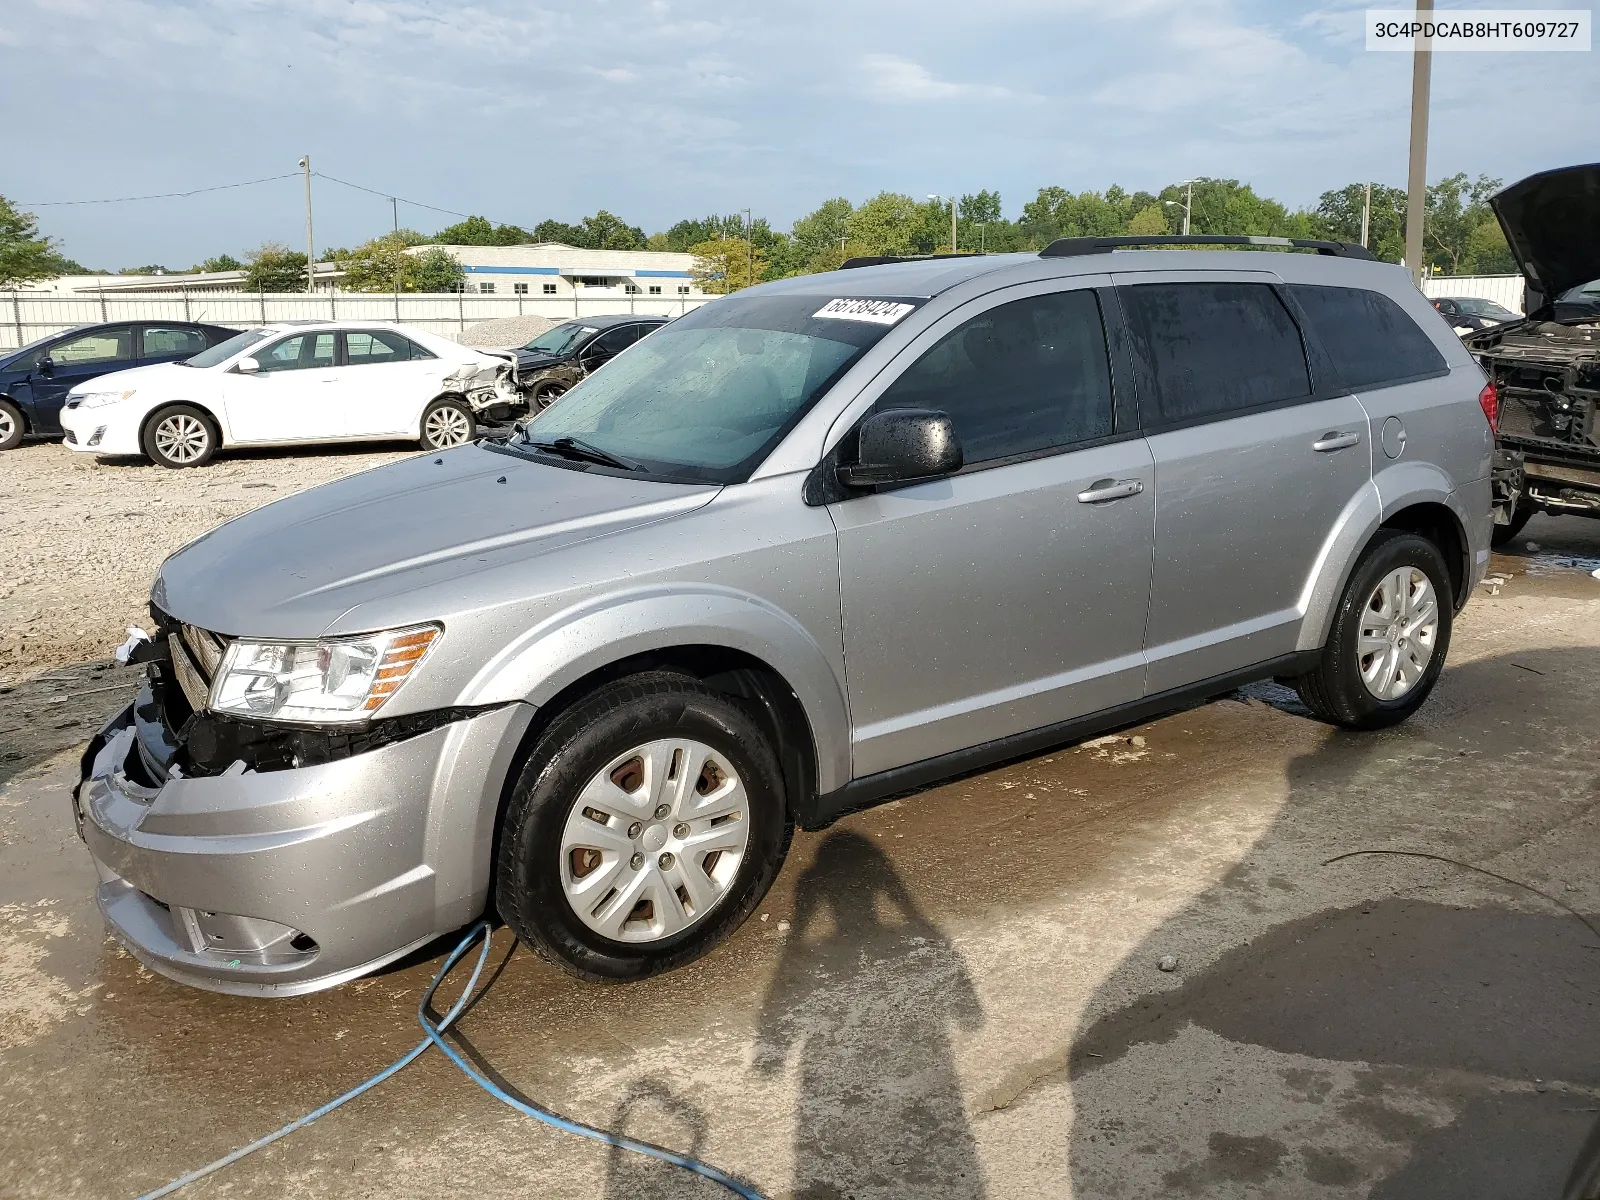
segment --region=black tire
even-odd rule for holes
[[[1319,720],[1353,729],[1370,730],[1391,726],[1405,720],[1425,702],[1439,676],[1449,649],[1454,603],[1448,569],[1439,548],[1423,537],[1401,530],[1382,531],[1370,544],[1352,574],[1334,616],[1331,632],[1317,667],[1293,683],[1303,702]],[[1421,572],[1432,586],[1438,612],[1438,623],[1432,653],[1419,679],[1402,695],[1394,699],[1380,699],[1363,683],[1358,643],[1369,599],[1386,575],[1407,565]]]
[[[25,431],[25,420],[20,409],[9,400],[0,399],[0,452],[11,450],[22,442]]]
[[[470,443],[477,437],[477,422],[470,405],[459,397],[447,396],[435,399],[425,408],[420,425],[420,443],[424,450],[439,450]]]
[[[754,716],[735,698],[711,690],[685,674],[652,672],[609,683],[558,716],[539,738],[521,768],[499,825],[494,900],[500,916],[540,956],[578,978],[599,982],[636,981],[684,965],[706,954],[739,927],[768,891],[787,853],[792,833],[777,757]],[[561,841],[565,824],[585,785],[616,756],[651,740],[673,736],[692,736],[726,757],[746,787],[751,824],[743,860],[720,900],[698,921],[676,934],[646,943],[613,941],[585,925],[568,900],[562,885]]]
[[[1492,527],[1491,544],[1493,548],[1498,549],[1505,547],[1519,535],[1533,516],[1535,510],[1530,506],[1519,503],[1513,511],[1509,523],[1502,525],[1497,523]]]
[[[536,386],[533,395],[534,412],[542,411],[547,408],[569,390],[568,385],[559,381],[549,381]]]
[[[212,459],[219,442],[219,432],[215,423],[209,415],[195,406],[180,403],[165,406],[155,411],[146,421],[141,437],[141,443],[147,457],[156,464],[171,469],[179,469],[204,466]]]

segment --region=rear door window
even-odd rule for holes
[[[1327,350],[1344,384],[1354,390],[1370,389],[1421,377],[1440,374],[1449,369],[1443,357],[1431,340],[1394,300],[1380,293],[1366,289],[1300,284],[1289,287],[1316,336]],[[1451,312],[1457,307],[1446,300]]]
[[[878,400],[874,411],[910,408],[940,410],[951,416],[968,464],[989,462],[1070,445],[1112,434],[1112,394],[1104,328],[1095,292],[1085,289],[1026,298],[999,305],[965,322],[944,337],[895,380]]]
[[[1300,332],[1273,288],[1263,283],[1215,282],[1137,284],[1118,287],[1133,344],[1145,361],[1153,387],[1153,412],[1143,409],[1144,423],[1155,426],[1226,416],[1241,411],[1310,396],[1311,382]]]
[[[142,328],[142,358],[188,358],[207,348],[205,335],[200,330],[189,327],[152,326]]]
[[[410,361],[411,343],[402,335],[382,330],[364,330],[344,332],[348,365],[362,365]]]

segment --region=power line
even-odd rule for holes
[[[194,189],[187,191],[137,196],[46,202],[18,202],[18,207],[28,209],[43,207],[106,204],[173,198],[184,198],[205,193],[257,185],[262,183],[297,177],[298,171],[259,179]]]
[[[313,171],[316,177],[389,200],[395,200],[416,207],[465,219],[473,216],[482,215],[451,210],[398,196],[394,193],[371,188],[331,176],[319,171]],[[496,222],[500,224],[515,225],[515,222]]]

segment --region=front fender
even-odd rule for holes
[[[807,629],[786,612],[756,595],[722,587],[674,585],[642,588],[598,597],[553,615],[509,644],[470,680],[457,703],[483,706],[518,700],[543,706],[572,684],[605,666],[637,655],[689,645],[721,647],[742,652],[768,665],[787,682],[806,714],[817,753],[817,787],[828,792],[849,782],[849,725],[844,690],[826,654]]]

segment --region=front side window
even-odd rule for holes
[[[1146,424],[1157,425],[1221,416],[1263,405],[1308,397],[1312,387],[1300,332],[1274,290],[1265,284],[1221,282],[1139,284],[1118,288],[1133,341],[1143,357],[1154,382],[1154,413],[1144,412]]]
[[[128,361],[134,360],[132,327],[97,330],[57,344],[47,351],[54,366],[66,367]]]
[[[346,346],[346,362],[351,366],[408,361],[411,356],[412,343],[400,334],[382,330],[349,331],[344,334]]]
[[[1104,328],[1096,296],[1090,289],[1025,298],[1002,304],[967,321],[941,339],[888,387],[874,409],[915,408],[943,411],[952,418],[967,464],[988,462],[1108,436],[1112,431],[1112,392]]]
[[[270,331],[262,329],[256,329],[237,334],[185,360],[182,365],[193,367],[206,368],[218,366],[242,351],[265,340],[270,336]]]
[[[527,424],[513,448],[570,437],[635,464],[645,473],[672,481],[725,483],[743,480],[843,372],[893,327],[890,323],[816,316],[831,301],[825,296],[730,296],[698,309],[640,340],[632,351],[589,376]],[[901,318],[915,306],[905,301]]]
[[[143,346],[142,355],[147,358],[166,357],[188,357],[206,349],[206,340],[203,333],[192,328],[148,326],[143,331],[142,338]]]
[[[335,362],[334,352],[335,335],[333,331],[296,335],[278,342],[255,356],[262,372],[333,367]]]
[[[1417,324],[1390,297],[1365,289],[1314,285],[1293,285],[1290,290],[1320,341],[1327,350],[1344,385],[1355,390],[1375,388],[1407,379],[1439,373],[1448,369],[1443,356]]]

